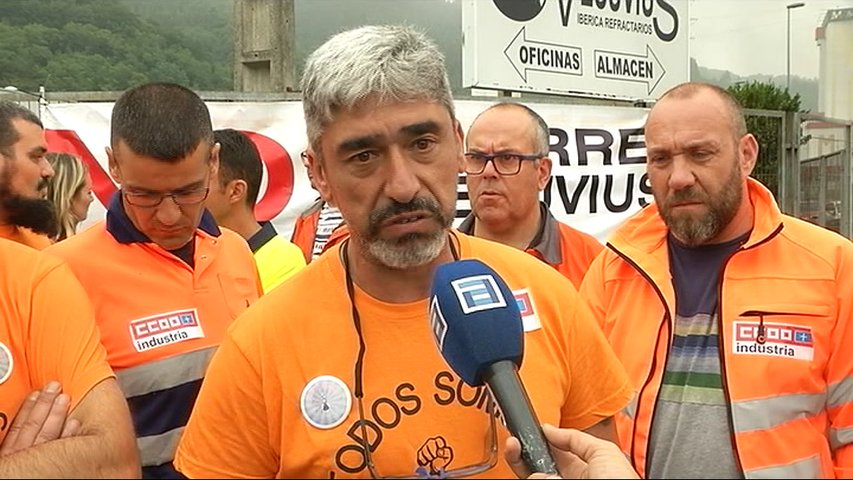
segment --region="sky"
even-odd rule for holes
[[[741,75],[761,74],[786,75],[786,62],[787,4],[796,3],[792,0],[688,0],[690,23],[690,53],[702,67],[728,70]],[[818,77],[818,49],[813,35],[827,9],[853,7],[853,0],[803,0],[805,6],[791,10],[791,75],[812,78]]]

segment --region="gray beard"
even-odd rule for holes
[[[367,242],[362,242],[362,250],[366,257],[372,259],[376,263],[392,269],[400,270],[422,266],[436,259],[444,249],[447,239],[447,234],[446,230],[441,230],[435,235],[409,235],[393,241],[381,240],[375,240]]]

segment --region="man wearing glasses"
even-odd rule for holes
[[[466,386],[448,367],[436,346],[429,320],[429,292],[436,267],[456,259],[477,257],[494,268],[514,291],[515,301],[524,304],[527,329],[521,375],[540,421],[583,430],[614,441],[616,432],[610,418],[630,402],[631,386],[624,371],[570,282],[550,267],[519,250],[453,231],[458,177],[463,170],[463,133],[454,109],[442,54],[431,40],[409,27],[367,26],[337,34],[309,56],[302,83],[312,177],[322,197],[339,208],[351,235],[324,253],[295,276],[264,296],[238,319],[214,356],[174,462],[180,472],[192,478],[313,478],[466,477],[506,478],[514,473],[503,457],[508,432],[494,412],[487,388]]]
[[[209,113],[203,101],[189,89],[173,84],[145,84],[125,92],[114,105],[111,121],[111,147],[107,149],[111,176],[121,187],[108,206],[106,220],[48,250],[68,261],[92,301],[109,359],[132,413],[145,478],[176,477],[171,461],[210,358],[232,321],[262,294],[256,267],[247,243],[235,232],[218,228],[211,214],[202,206],[219,166],[219,144],[215,143]]]
[[[497,103],[479,114],[470,127],[466,138],[465,171],[472,212],[459,227],[460,231],[521,249],[552,266],[565,276],[578,288],[590,264],[603,247],[595,238],[556,220],[545,203],[540,201],[539,194],[548,185],[552,164],[549,156],[549,129],[541,116],[527,106],[517,103]]]

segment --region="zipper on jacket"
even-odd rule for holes
[[[611,244],[607,242],[607,246],[641,274],[652,287],[664,308],[664,316],[660,322],[653,351],[653,356],[650,370],[637,395],[637,404],[633,421],[630,452],[632,464],[635,460],[636,433],[643,397],[643,393],[650,384],[657,368],[657,353],[661,335],[661,328],[666,324],[668,331],[665,358],[668,358],[673,328],[672,323],[672,316],[665,298],[659,287],[647,273],[641,267]],[[648,438],[646,443],[643,478],[649,478],[650,463],[648,456],[651,439],[651,425],[658,404],[660,389],[659,384],[652,409]]]
[[[766,329],[764,323],[764,317],[769,315],[778,316],[799,316],[808,315],[808,314],[788,312],[774,312],[754,310],[750,310],[740,314],[739,317],[759,317],[759,323],[756,334],[756,342],[763,345],[766,341]]]
[[[752,311],[743,312],[740,317],[759,317],[759,324],[757,328],[756,337],[756,342],[760,345],[765,344],[766,340],[766,334],[764,322],[764,316],[769,312],[758,311]]]
[[[726,268],[731,259],[739,252],[745,251],[756,247],[767,242],[776,236],[783,229],[783,224],[781,224],[765,238],[753,245],[745,248],[741,247],[731,254],[723,263],[719,273],[717,310],[718,314],[718,341],[721,377],[724,396],[726,402],[727,412],[731,428],[730,434],[733,448],[736,467],[741,473],[745,475],[743,468],[739,450],[737,444],[737,439],[733,417],[733,412],[730,392],[728,386],[725,351],[726,347],[723,313],[723,286]],[[759,320],[759,334],[763,335],[764,331],[763,318],[763,314]]]
[[[730,427],[730,434],[736,467],[742,474],[744,473],[737,443],[737,438],[734,425],[731,397],[728,387],[727,374],[726,372],[725,337],[723,315],[723,286],[725,275],[724,275],[727,265],[737,252],[744,249],[738,249],[725,259],[719,273],[717,309],[718,317],[717,321],[718,325],[718,342],[721,378],[722,387],[726,404],[726,409]],[[760,320],[759,331],[759,335],[763,335],[763,315]]]

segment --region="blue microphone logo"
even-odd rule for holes
[[[468,314],[475,312],[506,307],[507,303],[496,282],[495,278],[491,275],[476,275],[451,281],[451,285],[455,292],[461,306],[463,313]]]

